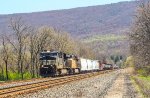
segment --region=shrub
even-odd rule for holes
[[[20,80],[21,78],[21,74],[10,72],[9,73],[9,80]]]
[[[0,81],[4,81],[5,79],[2,73],[0,73]]]
[[[150,76],[150,67],[148,66],[146,67],[142,67],[138,68],[136,72],[137,72],[138,75],[144,76],[148,77],[146,76]]]

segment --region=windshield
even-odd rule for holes
[[[53,56],[51,57],[57,56],[57,53],[40,53],[40,57],[47,56]]]
[[[54,60],[43,60],[42,63],[42,65],[54,65],[56,61]]]

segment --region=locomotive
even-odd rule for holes
[[[107,64],[103,64],[98,60],[93,60],[82,58],[78,58],[77,56],[73,55],[69,55],[65,53],[58,51],[44,51],[40,53],[40,75],[44,77],[60,75],[65,75],[70,74],[68,75],[81,73],[85,72],[98,71],[105,69],[110,69],[113,67],[109,66],[110,67],[106,66],[105,65]]]
[[[41,61],[40,70],[40,75],[43,76],[51,76],[60,75],[69,74],[80,73],[80,67],[77,63],[77,57],[72,55],[68,55],[65,53],[57,51],[43,51],[45,52],[41,52],[40,55],[40,63]]]

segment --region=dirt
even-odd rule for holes
[[[112,86],[107,92],[107,96],[106,94],[105,98],[122,98],[124,90],[124,76],[122,75],[120,75],[116,80]]]
[[[130,77],[132,75],[133,71],[133,69],[131,68],[126,68],[128,69],[123,69],[118,77],[112,85],[107,91],[107,93],[104,98],[142,98],[142,96],[140,92],[136,89],[133,82]]]

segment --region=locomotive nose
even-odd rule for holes
[[[40,69],[40,75],[45,77],[50,76],[56,74],[56,69],[54,64],[50,64],[52,65],[42,65]]]

